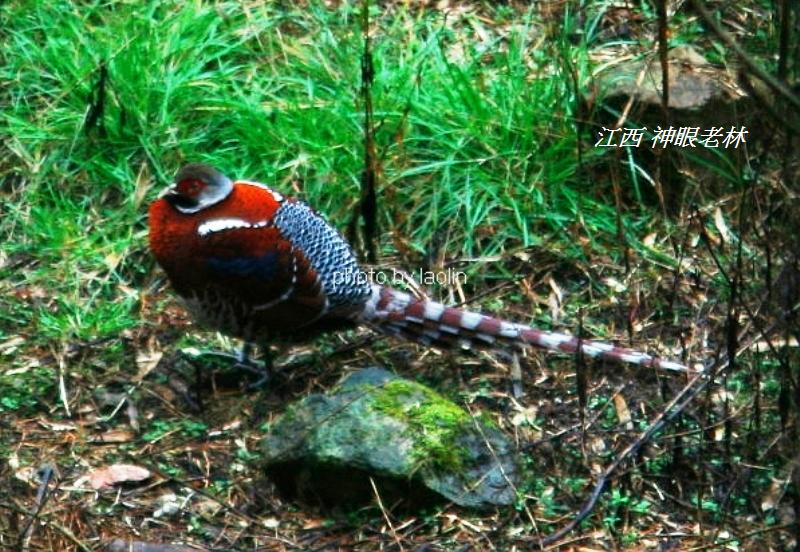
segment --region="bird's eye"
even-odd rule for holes
[[[178,193],[184,196],[191,197],[195,196],[205,187],[205,183],[199,179],[190,178],[180,181],[177,185],[177,189]]]

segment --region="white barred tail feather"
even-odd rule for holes
[[[562,353],[577,354],[579,350],[586,356],[642,366],[682,372],[690,371],[685,365],[600,341],[581,339],[567,334],[545,331],[473,312],[463,310],[426,299],[418,299],[408,294],[385,286],[373,285],[372,295],[360,316],[361,321],[383,332],[426,345],[447,349],[460,348],[494,349],[501,350],[530,346]]]

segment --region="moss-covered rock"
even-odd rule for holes
[[[380,481],[380,492],[407,498],[428,500],[431,491],[460,505],[480,508],[514,504],[517,467],[512,446],[502,433],[494,426],[475,419],[458,406],[424,385],[397,377],[383,370],[372,368],[351,375],[327,395],[311,395],[294,404],[273,424],[263,443],[266,471],[283,490],[307,500],[315,496],[322,504],[371,500],[375,496],[369,479]]]

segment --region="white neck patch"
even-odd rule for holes
[[[221,218],[207,221],[198,226],[197,231],[199,236],[204,237],[210,234],[236,229],[245,229],[262,228],[267,226],[267,221],[252,223],[242,219],[236,218]]]

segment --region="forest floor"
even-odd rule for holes
[[[363,154],[359,88],[362,41],[358,7],[338,2],[173,4],[152,1],[0,7],[0,136],[0,281],[0,548],[19,550],[98,550],[116,540],[176,544],[203,550],[529,550],[576,517],[609,466],[622,458],[588,517],[549,549],[582,550],[785,550],[796,546],[800,491],[797,449],[798,375],[797,337],[789,325],[800,287],[796,234],[797,154],[761,136],[745,151],[727,152],[711,161],[682,156],[676,162],[686,186],[667,207],[651,166],[593,146],[597,134],[575,127],[587,115],[577,98],[589,90],[597,67],[618,56],[653,56],[658,26],[649,3],[623,8],[596,1],[577,11],[571,2],[543,2],[535,8],[509,4],[388,2],[372,9],[379,183],[380,269],[404,271],[460,269],[468,284],[421,286],[433,298],[538,327],[601,338],[697,367],[712,367],[703,391],[632,455],[625,452],[691,380],[691,375],[527,351],[521,360],[525,395],[512,397],[509,364],[497,355],[442,353],[356,330],[280,350],[278,375],[266,389],[252,390],[223,364],[189,360],[191,351],[233,351],[241,344],[194,325],[147,251],[146,207],[184,160],[205,160],[307,200],[344,232],[355,227]],[[376,499],[360,508],[328,510],[282,498],[259,464],[259,446],[272,421],[297,399],[328,390],[348,372],[377,365],[430,386],[469,410],[496,423],[517,445],[524,471],[515,507],[477,513],[445,502],[410,512]],[[713,4],[725,25],[760,63],[771,63],[777,16],[757,1],[735,9]],[[734,57],[687,6],[670,13],[671,46],[689,42],[722,67]],[[129,472],[107,487],[91,487],[106,467],[123,464],[147,469],[143,482]],[[735,363],[713,363],[735,351]]]

